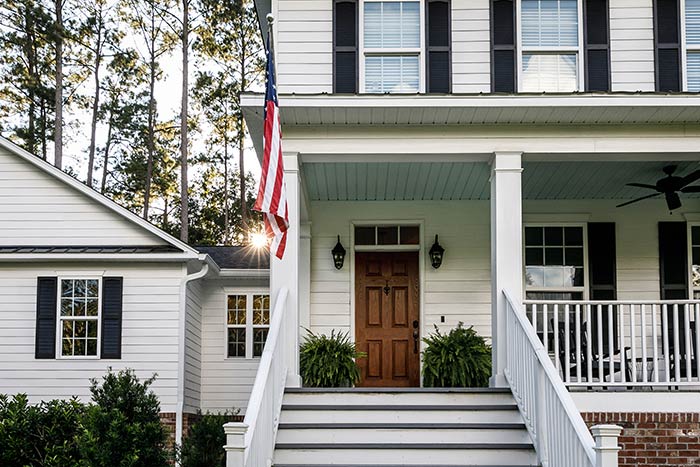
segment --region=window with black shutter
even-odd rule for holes
[[[585,43],[585,91],[611,91],[610,66],[609,23],[609,15],[608,0],[585,0],[584,7],[585,27],[584,31]]]
[[[102,324],[101,359],[121,359],[121,342],[123,303],[123,277],[104,277],[103,281],[102,294],[103,292],[102,305]]]
[[[672,300],[687,299],[689,291],[688,280],[689,273],[688,264],[687,224],[683,222],[659,222],[658,229],[660,280],[661,300]]]
[[[680,13],[679,0],[654,0],[654,22],[655,46],[656,90],[660,92],[676,92],[682,90],[681,82],[682,78],[681,69]]]
[[[428,0],[426,12],[427,48],[426,52],[427,70],[427,93],[449,93],[451,86],[451,63],[450,2],[445,0]]]
[[[492,58],[492,92],[512,93],[516,91],[516,44],[515,17],[515,5],[513,0],[492,0],[491,5],[491,36]]]
[[[334,47],[333,61],[334,71],[334,92],[354,94],[358,91],[358,2],[351,0],[335,0],[333,13],[334,21],[333,43]]]
[[[56,348],[56,328],[57,306],[58,282],[57,277],[38,277],[37,282],[36,319],[35,352],[35,359],[51,359],[55,358]]]
[[[589,292],[589,299],[597,301],[612,301],[617,299],[616,282],[616,244],[615,223],[601,222],[591,222],[587,226]],[[608,308],[615,305],[605,305],[600,321],[596,313],[591,317],[592,325],[593,349],[599,348],[598,337],[598,326],[602,327],[601,331],[602,339],[601,345],[605,353],[609,353],[610,341],[610,317],[612,317],[612,329],[618,329],[618,312],[608,313]],[[614,351],[619,351],[618,334],[614,331],[612,335]]]

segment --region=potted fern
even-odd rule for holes
[[[348,334],[331,332],[330,336],[317,334],[307,330],[308,334],[300,348],[300,372],[304,387],[332,388],[337,387],[352,387],[359,381],[360,373],[355,360],[366,356],[365,354],[357,351],[354,343],[350,341]]]
[[[442,334],[435,325],[435,332],[423,339],[427,347],[423,354],[423,383],[425,387],[487,387],[489,378],[491,374],[491,348],[485,341],[472,327],[464,328],[463,323],[460,322],[457,328],[452,329],[448,334]]]

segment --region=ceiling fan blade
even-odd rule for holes
[[[679,195],[675,192],[666,192],[665,195],[666,200],[668,208],[671,211],[681,207],[682,204]]]
[[[623,207],[643,200],[659,196],[662,194],[660,193],[657,193],[653,194],[638,198],[631,201],[626,202],[616,206],[617,207]]]
[[[681,187],[684,187],[700,179],[700,170],[697,170],[683,177]]]
[[[700,186],[687,186],[683,188],[680,191],[684,193],[700,193]]]
[[[635,187],[652,189],[656,190],[656,186],[648,184],[636,183],[628,183],[627,186]]]

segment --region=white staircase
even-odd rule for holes
[[[486,466],[521,467],[538,465],[532,442],[510,391],[489,389],[479,390],[417,390],[333,390],[287,389],[284,396],[274,455],[274,466],[280,467],[323,466]]]

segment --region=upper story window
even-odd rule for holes
[[[334,0],[333,16],[334,26],[333,49],[333,89],[335,93],[449,93],[451,84],[451,32],[450,23],[451,9],[449,0]]]
[[[370,93],[401,92],[420,92],[422,82],[421,63],[423,59],[422,49],[421,18],[422,13],[421,1],[384,1],[364,0],[362,11],[362,47],[361,54],[364,91]]]
[[[700,92],[700,0],[685,0],[685,9],[684,13],[685,23],[685,43],[686,53],[685,57],[686,67],[686,90],[692,92]]]
[[[580,89],[581,75],[580,69],[582,56],[579,21],[580,10],[577,0],[522,0],[520,7],[521,41],[521,92],[572,92]]]
[[[98,353],[98,346],[100,303],[100,281],[96,279],[60,279],[60,297],[58,306],[60,345],[60,356],[65,357],[96,357]]]

